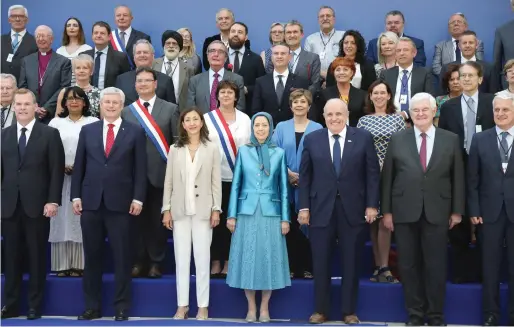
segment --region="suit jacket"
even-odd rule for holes
[[[509,220],[514,223],[514,151],[511,151],[507,172],[503,172],[496,128],[492,128],[485,131],[475,134],[472,142],[469,156],[467,173],[468,181],[468,195],[467,202],[470,217],[482,217],[484,224],[495,223],[499,218],[503,205],[505,207]]]
[[[130,61],[134,66],[134,71],[135,69],[135,65],[134,61],[133,48],[136,42],[141,39],[145,39],[149,41],[151,44],[151,37],[145,33],[132,28],[132,30],[128,41],[126,44],[126,54],[125,54],[121,52],[125,56],[129,55]],[[109,41],[109,45],[110,49],[114,49],[111,44]]]
[[[187,107],[197,106],[204,114],[210,111],[210,97],[211,91],[209,81],[209,70],[200,74],[194,76],[190,79],[189,84]],[[226,70],[224,72],[222,80],[226,80],[234,82],[239,87],[240,97],[236,107],[241,111],[245,113],[245,104],[244,83],[243,78],[239,75]]]
[[[246,48],[243,57],[239,71],[236,74],[242,77],[244,81],[244,85],[248,91],[245,95],[245,108],[251,108],[251,103],[253,96],[256,79],[266,74],[263,63],[261,57],[257,54]],[[228,69],[229,60],[227,59],[225,66],[225,69]]]
[[[125,95],[125,106],[129,105],[136,101],[139,97],[139,96],[135,88],[136,73],[135,69],[118,76],[116,80],[115,86],[123,91]],[[157,97],[171,103],[176,104],[176,100],[175,95],[173,81],[169,76],[158,71],[156,71],[157,77],[157,86],[156,93]]]
[[[1,211],[1,218],[6,219],[14,216],[19,197],[25,213],[32,218],[42,217],[45,204],[50,203],[61,204],[65,161],[63,145],[58,130],[47,126],[36,121],[27,143],[24,158],[20,161],[18,153],[18,131],[16,123],[2,130],[1,139],[1,174],[2,178],[1,197],[2,202]]]
[[[437,76],[442,76],[441,70],[450,63],[455,63],[454,59],[455,55],[454,42],[451,38],[450,40],[441,41],[435,46],[435,50],[433,58],[432,67],[432,73]],[[476,60],[484,60],[484,46],[482,41],[478,40],[478,46],[476,52]]]
[[[309,81],[309,89],[314,97],[321,88],[321,77],[320,73],[321,69],[321,64],[320,59],[318,54],[304,50],[301,50],[300,54],[299,54],[295,69],[293,73],[297,76],[301,77]]]
[[[103,136],[104,121],[102,120],[82,127],[79,138],[73,170],[70,199],[81,198],[83,210],[90,210],[95,211],[99,209],[102,202],[108,210],[127,214],[133,199],[143,202],[146,196],[147,174],[146,144],[144,131],[140,126],[123,120],[115,139],[114,144],[108,157],[106,157]]]
[[[464,121],[462,111],[461,101],[462,95],[448,100],[441,106],[440,115],[438,126],[441,129],[445,129],[458,135],[461,149],[465,154],[464,133]],[[494,98],[494,94],[480,93],[479,91],[478,99],[476,121],[476,125],[480,125],[483,131],[489,129],[495,126],[492,106],[492,102]]]
[[[259,204],[263,216],[278,218],[282,221],[290,221],[288,194],[288,178],[285,151],[277,147],[269,147],[270,171],[269,176],[261,177],[264,173],[260,169],[258,155],[254,146],[244,145],[239,148],[236,160],[227,215],[228,218],[238,218],[242,215],[254,215]]]
[[[154,104],[151,114],[161,131],[168,145],[172,145],[178,136],[178,131],[179,113],[177,105],[165,101],[157,97]],[[147,167],[151,167],[147,172],[148,179],[153,186],[157,188],[163,188],[166,167],[166,163],[161,156],[152,140],[147,135],[146,140]],[[121,115],[122,119],[140,126],[140,123],[134,115],[129,107],[125,107],[122,111]]]
[[[411,89],[411,97],[418,93],[423,92],[429,93],[433,95],[435,93],[433,84],[432,75],[426,68],[422,67],[418,67],[414,66],[412,72],[410,79]],[[390,87],[392,92],[392,97],[394,98],[396,91],[397,84],[400,71],[400,67],[396,66],[381,72],[380,79],[385,80]]]
[[[104,83],[104,88],[111,87],[115,86],[117,77],[131,70],[128,60],[126,55],[113,49],[114,48],[110,48],[107,52],[107,56],[105,68]],[[82,53],[89,55],[95,60],[95,49],[91,49]],[[93,80],[93,74],[91,77],[91,83]],[[93,67],[93,73],[94,71],[94,65]]]
[[[370,86],[377,78],[376,73],[373,62],[366,58],[363,64],[360,65],[360,68],[362,76],[361,86],[360,89],[367,92],[367,91]],[[331,63],[327,72],[326,87],[332,86],[336,86],[336,81],[334,75],[331,70],[332,65]]]
[[[439,225],[448,225],[451,214],[465,214],[465,176],[461,150],[462,146],[457,135],[436,127],[433,151],[425,173],[421,165],[414,128],[410,128],[396,133],[392,135],[388,148],[382,171],[382,194],[381,209],[384,214],[392,214],[394,223],[412,223],[420,220],[423,210],[429,223]]]
[[[342,156],[340,174],[336,175],[331,155],[328,129],[322,129],[312,132],[304,138],[304,147],[300,164],[299,203],[300,210],[306,208],[310,209],[310,227],[325,227],[329,225],[337,194],[340,194],[341,201],[349,223],[354,226],[366,223],[364,218],[366,207],[378,208],[379,202],[379,192],[380,168],[371,133],[365,130],[348,126]]]
[[[272,116],[274,124],[278,124],[278,123],[292,118],[293,116],[289,103],[289,99],[290,93],[296,89],[308,89],[309,85],[309,81],[303,77],[297,76],[290,72],[287,79],[285,82],[283,95],[280,103],[277,97],[273,76],[273,72],[256,79],[252,104],[252,108],[250,116],[258,112],[264,111],[270,113]]]
[[[39,92],[38,62],[39,64],[38,52],[26,56],[22,60],[19,84],[19,88],[26,88],[31,90],[36,96],[38,105],[45,108],[48,112],[46,116],[41,121],[47,124],[55,115],[58,95],[62,88],[70,86],[72,74],[71,67],[71,61],[67,58],[52,51],[51,58],[49,62],[45,73],[43,77],[43,84]]]
[[[190,78],[195,75],[193,69],[181,60],[178,60],[179,66],[175,69],[178,69],[179,75],[179,85],[174,86],[175,90],[177,90],[176,94],[178,94],[177,104],[179,111],[186,109],[188,92],[188,87]],[[159,72],[162,72],[164,62],[164,58],[161,57],[154,60],[152,65],[152,69]],[[168,77],[173,78],[169,74]]]
[[[207,142],[200,146],[199,150],[195,155],[197,161],[195,175],[195,202],[196,216],[202,219],[210,219],[211,212],[216,210],[221,211],[221,159],[218,147],[215,143]],[[175,145],[170,147],[164,184],[163,205],[163,211],[170,210],[172,215],[173,220],[183,219],[186,215],[185,211],[187,174],[185,164],[186,160],[191,160],[190,155],[186,146],[180,148]]]
[[[504,63],[510,59],[514,59],[514,38],[511,36],[514,35],[514,20],[513,20],[497,28],[495,32],[493,61],[495,64],[495,75],[500,77],[499,85],[503,85],[502,89],[506,89],[508,85],[507,85],[506,81],[502,72]]]
[[[349,126],[356,127],[358,122],[361,117],[365,115],[364,111],[365,103],[367,92],[361,89],[358,89],[351,85],[350,84],[348,108],[349,112]],[[321,98],[322,103],[316,107],[318,110],[317,117],[317,121],[324,125],[325,125],[325,121],[323,117],[323,109],[327,101],[334,98],[340,99],[340,94],[338,90],[337,86],[331,86],[323,90]]]
[[[482,60],[477,59],[477,63],[481,65],[483,69],[483,80],[479,87],[479,91],[485,93],[495,93],[500,91],[498,81],[497,74],[496,76],[494,70],[494,66]],[[446,65],[441,69],[440,81],[439,85],[441,86],[440,95],[444,95],[448,94],[448,90],[442,90],[442,78],[447,71],[448,65]],[[460,64],[460,62],[454,61],[449,64]]]
[[[426,67],[426,56],[424,48],[424,41],[420,39],[414,37],[408,36],[404,34],[403,37],[406,37],[410,39],[416,44],[417,54],[414,59],[414,65],[420,67]],[[373,62],[374,64],[378,64],[378,53],[377,46],[378,38],[375,38],[369,41],[366,53],[367,58]]]
[[[202,49],[202,56],[203,66],[206,71],[208,71],[210,67],[207,56],[207,49],[210,44],[211,43],[216,40],[221,41],[221,34],[217,34],[210,37],[207,37],[204,41]],[[246,49],[246,50],[250,50],[250,40],[247,39],[244,44]]]
[[[11,62],[7,62],[8,55],[12,53],[12,43],[11,32],[10,32],[1,36],[1,73],[11,74],[15,76],[18,82],[20,78],[21,64],[21,60],[28,55],[37,52],[38,50],[34,36],[27,32],[25,34],[16,52],[13,57]]]

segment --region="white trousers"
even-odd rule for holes
[[[177,292],[177,300],[178,306],[189,306],[189,300],[190,272],[191,249],[192,245],[196,270],[196,281],[197,303],[198,307],[209,307],[210,278],[210,249],[212,238],[212,229],[210,225],[210,219],[201,219],[195,216],[188,216],[173,221],[173,227],[174,249],[176,268]]]

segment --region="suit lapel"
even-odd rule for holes
[[[152,116],[156,121],[162,111],[162,104],[161,99],[156,97],[156,99],[154,103],[154,106],[152,110],[151,116]]]
[[[250,51],[249,49],[245,49],[245,52],[242,58],[242,59],[238,73],[242,76],[241,74],[240,74],[242,70],[244,73],[244,68],[245,70],[248,63],[248,65],[252,64],[250,62],[249,55],[250,57]]]
[[[355,132],[352,127],[347,126],[347,131],[344,146],[341,162],[340,172],[341,176],[347,165],[346,164],[350,159],[351,158],[354,146],[353,143],[354,143],[353,138]]]
[[[132,29],[130,36],[127,43],[125,48],[128,55],[129,51],[130,49],[131,51],[132,46],[135,41],[136,36],[137,32],[135,29]]]
[[[392,90],[393,94],[393,97],[396,91],[398,80],[399,73],[400,67],[396,66],[391,72],[391,79],[389,82],[389,84]]]
[[[492,150],[493,154],[495,155],[491,158],[495,164],[496,168],[501,172],[503,173],[502,160],[498,142],[498,136],[497,138],[496,127],[491,129],[486,132],[489,133],[488,138],[488,144]],[[512,154],[509,161],[509,167],[511,166],[510,163],[511,163],[514,156]],[[509,171],[508,169],[507,172]]]
[[[152,69],[156,71],[160,72],[162,71],[162,67],[164,63],[164,58],[163,57],[155,59],[152,65]]]
[[[416,166],[418,167],[420,171],[423,171],[419,157],[419,153],[417,147],[416,141],[416,137],[417,137],[414,132],[414,128],[410,128],[409,130],[408,128],[407,134],[409,135],[408,140],[408,145],[407,143],[408,150],[411,154],[411,156],[414,160],[416,162]],[[428,170],[428,165],[427,168]]]
[[[295,74],[291,74],[291,73],[289,74],[284,87],[284,90],[281,101],[279,104],[280,106],[284,101],[284,97],[286,97],[286,102],[288,103],[289,101],[289,96],[290,92],[287,91],[293,88],[295,80]],[[286,106],[289,107],[288,105]]]
[[[36,144],[40,137],[41,133],[41,128],[38,122],[36,121],[30,134],[30,136],[26,145],[25,153],[23,158],[21,158],[20,167],[25,163],[33,151],[32,148],[36,147],[37,145]],[[17,141],[17,127],[15,127],[16,136],[15,138]]]
[[[297,75],[299,74],[298,72],[305,66],[306,60],[306,53],[302,50],[299,55],[298,57],[298,61],[297,61],[295,69],[293,73]]]
[[[205,153],[203,152],[207,151],[207,145],[202,143],[201,144],[199,147],[199,151],[196,152],[194,161],[195,160],[196,161],[195,170],[195,174],[194,172],[195,179],[196,179],[200,170],[202,166],[202,157],[205,156]]]
[[[179,81],[178,89],[177,93],[179,98],[182,92],[183,85],[185,81],[185,77],[187,70],[187,66],[180,60],[178,61],[179,65],[178,67],[179,71]],[[176,100],[178,104],[179,99],[177,99]]]
[[[440,157],[442,152],[443,152],[443,147],[445,146],[444,139],[441,138],[440,133],[438,128],[436,128],[435,135],[434,143],[431,156],[429,162],[427,163],[427,167],[426,171],[428,172],[431,168],[437,161]]]
[[[210,78],[210,70],[207,70],[206,75],[205,73],[203,77],[203,81],[200,82],[205,85],[204,86],[206,91],[205,96],[205,100],[209,108],[210,106],[210,93],[211,91],[209,82]],[[225,71],[224,78],[225,78],[226,73]]]
[[[266,76],[267,81],[265,84],[265,85],[268,89],[268,91],[263,94],[275,95],[273,97],[273,100],[274,98],[278,106],[280,106],[280,104],[277,97],[275,88],[274,81],[273,73],[269,74],[264,76]]]
[[[18,149],[19,149],[18,140],[18,134],[17,122],[13,120],[13,125],[9,126],[10,130],[9,136],[11,140],[9,144],[14,148],[14,153],[16,153],[16,156],[17,166],[21,167],[21,161],[20,161]]]
[[[56,53],[52,51],[52,54],[50,60],[46,69],[42,80],[42,84],[44,85],[46,80],[56,64],[57,60],[57,55]]]
[[[125,127],[127,127],[125,120],[122,120],[122,122],[120,126],[117,134],[115,138],[113,146],[109,154],[109,157],[112,157],[115,152],[119,147],[126,135]],[[102,144],[103,142],[103,132],[102,134]]]
[[[454,41],[450,40],[446,42],[445,43],[445,50],[447,54],[448,58],[450,58],[450,61],[453,61],[454,48],[453,47],[453,42]]]
[[[328,130],[326,129],[325,128],[326,133],[322,133],[321,135],[323,139],[319,144],[320,149],[322,154],[324,154],[329,166],[331,167],[330,169],[334,177],[337,179],[337,175],[334,167],[333,162],[331,155],[330,143]]]

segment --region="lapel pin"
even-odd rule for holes
[[[348,142],[349,143],[351,143],[353,141],[349,139]]]

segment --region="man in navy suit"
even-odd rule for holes
[[[121,113],[125,99],[122,91],[112,86],[103,90],[100,95],[100,103],[103,120],[83,127],[80,133],[72,177],[71,194],[74,213],[81,216],[81,222],[85,259],[85,264],[83,281],[86,309],[77,319],[82,320],[93,320],[101,317],[102,272],[104,236],[104,227],[112,249],[115,269],[115,321],[128,320],[128,311],[130,306],[132,257],[131,252],[131,216],[138,216],[142,209],[142,202],[146,195],[147,171],[146,138],[143,130],[140,126],[121,119]]]
[[[375,221],[379,202],[379,181],[380,169],[371,134],[364,130],[347,126],[348,110],[346,103],[339,99],[331,99],[325,105],[324,112],[327,128],[315,131],[305,137],[300,167],[299,224],[310,225],[309,232],[312,250],[314,273],[315,311],[308,321],[315,324],[325,322],[329,316],[332,256],[332,249],[337,237],[342,257],[341,261],[343,278],[342,283],[342,319],[347,324],[356,324],[360,321],[355,314],[359,284],[358,280],[359,264],[361,253],[364,247],[366,224]]]
[[[485,326],[497,326],[500,322],[499,289],[499,272],[502,260],[504,239],[507,243],[507,257],[509,273],[509,325],[514,325],[514,200],[514,155],[512,149],[514,134],[514,96],[499,95],[494,98],[493,105],[495,127],[479,133],[475,134],[471,144],[468,163],[468,195],[467,202],[471,223],[477,226],[482,246],[482,277],[483,288],[482,301]]]

